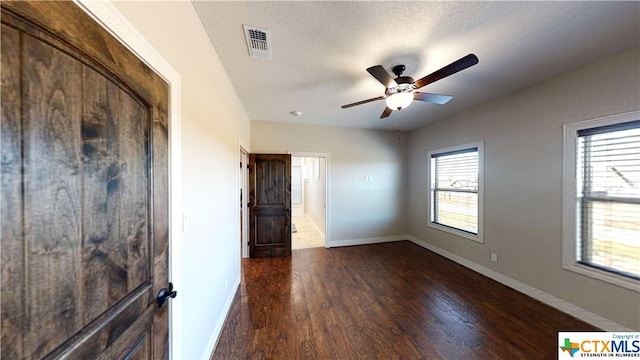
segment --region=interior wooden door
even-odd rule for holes
[[[1,358],[6,359],[69,358],[74,359],[168,359],[168,309],[157,305],[156,294],[167,285],[168,253],[168,150],[167,126],[168,85],[72,2],[2,1],[1,94],[1,272],[2,276],[1,323]]]
[[[250,246],[250,257],[275,257],[290,256],[291,252],[291,155],[285,154],[249,154],[249,186]]]

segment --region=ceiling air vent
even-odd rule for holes
[[[269,30],[257,28],[252,26],[243,25],[246,40],[250,56],[253,57],[262,59],[271,60],[272,58],[271,47],[271,36]]]

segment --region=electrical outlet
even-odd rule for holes
[[[491,253],[491,260],[492,262],[496,262],[497,264],[498,260],[498,255],[495,253]]]

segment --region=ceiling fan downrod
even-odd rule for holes
[[[406,69],[405,65],[401,64],[393,67],[392,70],[393,72],[396,76],[395,82],[399,85],[404,84],[413,84],[415,80],[411,77],[407,76],[402,76],[402,74],[405,70]]]
[[[395,77],[400,77],[402,74],[406,69],[405,65],[399,64],[401,65],[397,65],[392,68],[392,72],[397,76]]]

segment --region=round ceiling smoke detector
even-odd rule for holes
[[[301,116],[302,112],[300,111],[291,111],[290,114],[297,117],[300,116]]]

